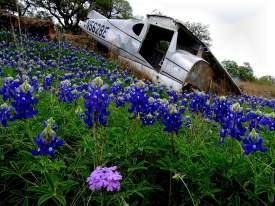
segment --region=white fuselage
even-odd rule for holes
[[[188,73],[197,62],[205,60],[184,50],[177,50],[178,29],[177,24],[168,19],[161,21],[153,18],[144,20],[138,20],[132,19],[128,20],[108,19],[97,13],[92,13],[92,18],[85,21],[86,22],[80,21],[79,26],[99,42],[112,50],[125,60],[131,63],[133,67],[149,76],[152,80],[173,88],[177,90],[180,90],[185,79]],[[165,29],[172,34],[167,50],[158,65],[159,69],[157,69],[148,62],[141,53],[141,48],[144,42],[150,27],[151,26],[157,27]],[[138,24],[144,25],[138,35],[134,32],[133,27]]]

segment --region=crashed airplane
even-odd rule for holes
[[[79,26],[100,43],[111,49],[123,59],[129,62],[133,68],[149,76],[152,80],[173,88],[179,91],[188,87],[194,88],[198,90],[220,94],[241,94],[240,90],[228,73],[217,60],[203,42],[202,42],[195,36],[182,24],[169,17],[157,15],[147,15],[146,20],[129,19],[125,20],[119,19],[109,19],[95,11],[91,11],[88,15],[87,21],[80,21]]]

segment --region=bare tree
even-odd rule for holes
[[[201,23],[197,22],[197,23],[187,21],[182,23],[199,39],[207,46],[210,47],[211,45],[212,40],[210,36],[209,27],[209,25],[205,25]]]

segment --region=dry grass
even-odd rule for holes
[[[89,35],[84,34],[84,33],[80,35],[76,35],[68,34],[64,33],[66,34],[60,34],[58,35],[63,37],[61,39],[63,38],[68,41],[72,43],[72,45],[81,47],[82,48],[88,49],[92,49],[96,48],[96,40],[93,39],[88,36]]]
[[[260,97],[275,98],[275,86],[262,84],[250,82],[241,82],[240,81],[239,86],[242,92],[246,93],[245,94],[258,96]]]
[[[116,62],[120,67],[129,71],[135,76],[140,79],[147,80],[151,80],[151,79],[147,74],[137,70],[134,65],[133,65],[127,61],[119,57],[113,49],[109,49],[108,54],[108,58],[109,58]]]

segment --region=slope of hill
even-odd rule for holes
[[[275,140],[275,100],[270,100],[248,96],[238,96],[219,97],[199,92],[193,93],[180,93],[145,80],[140,80],[110,60],[91,51],[75,47],[63,42],[50,42],[45,39],[24,39],[22,46],[13,40],[13,35],[9,32],[0,32],[0,185],[0,205],[149,205],[207,205],[211,206],[222,205],[270,205],[274,204]]]

